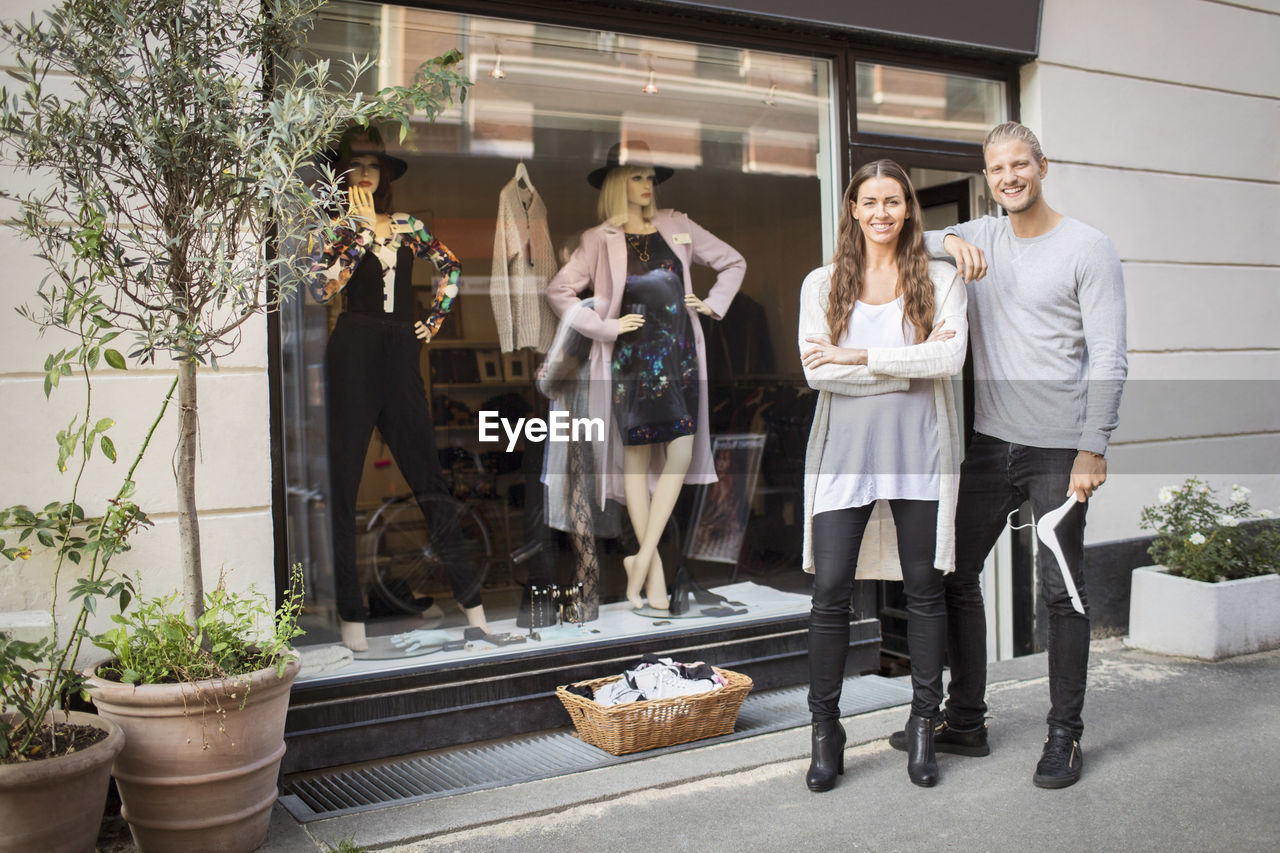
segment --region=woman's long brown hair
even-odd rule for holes
[[[861,183],[876,176],[894,179],[902,188],[908,205],[908,217],[899,236],[896,255],[898,274],[897,291],[904,296],[904,324],[908,322],[914,327],[916,344],[925,341],[932,329],[934,318],[933,285],[928,273],[928,256],[924,246],[921,208],[909,177],[900,165],[887,158],[868,163],[857,170],[847,187],[843,197],[826,316],[832,344],[837,344],[847,328],[853,306],[864,291],[865,241],[859,222],[851,214]]]

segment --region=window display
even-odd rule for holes
[[[323,10],[312,48],[337,59],[373,43],[383,48],[367,90],[405,82],[421,62],[455,47],[465,55],[473,87],[464,103],[380,147],[366,140],[341,153],[353,204],[369,206],[379,227],[329,245],[315,299],[295,299],[282,319],[286,501],[290,555],[308,574],[304,680],[352,678],[405,668],[455,667],[486,658],[560,650],[807,612],[810,580],[801,571],[803,458],[814,403],[795,350],[800,281],[829,256],[836,167],[830,63],[806,57],[363,3],[333,3]]]

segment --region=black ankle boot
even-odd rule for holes
[[[836,776],[844,773],[843,755],[846,742],[846,734],[839,720],[832,720],[812,723],[812,759],[806,778],[807,787],[813,792],[823,792],[831,790],[835,786]]]
[[[911,782],[919,786],[928,787],[935,785],[938,779],[938,768],[934,744],[935,724],[933,718],[919,716],[912,714],[905,728],[908,757],[908,774]]]

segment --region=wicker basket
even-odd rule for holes
[[[573,721],[579,735],[583,740],[614,755],[619,755],[678,744],[732,733],[741,704],[754,684],[749,677],[732,671],[715,668],[727,681],[721,688],[701,693],[666,699],[637,701],[613,706],[604,706],[559,686],[555,692]],[[613,676],[577,683],[595,690],[622,677]]]

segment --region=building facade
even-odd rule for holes
[[[465,643],[448,572],[387,443],[376,434],[364,454],[354,535],[371,651],[351,658],[337,644],[326,423],[330,395],[324,357],[338,309],[303,300],[248,330],[236,355],[202,377],[200,498],[206,567],[226,570],[229,585],[274,589],[289,563],[302,562],[309,581],[306,653],[317,663],[295,688],[287,769],[298,770],[563,724],[550,690],[558,683],[613,673],[640,652],[673,653],[746,670],[762,687],[805,680],[806,579],[799,570],[799,487],[811,400],[800,373],[795,336],[800,279],[830,257],[840,191],[857,165],[887,155],[909,167],[933,227],[988,212],[979,142],[990,125],[1014,117],[1037,131],[1052,165],[1044,191],[1053,207],[1108,232],[1125,262],[1131,377],[1109,455],[1110,480],[1092,501],[1087,534],[1090,594],[1096,626],[1121,630],[1127,618],[1128,570],[1146,561],[1138,514],[1162,486],[1199,474],[1216,485],[1249,485],[1259,507],[1280,506],[1280,410],[1273,392],[1280,356],[1266,331],[1280,304],[1280,58],[1280,4],[1181,1],[901,3],[884,12],[836,2],[487,2],[411,4],[332,3],[323,10],[312,48],[332,58],[377,51],[367,89],[404,82],[423,60],[458,47],[476,84],[468,100],[391,148],[410,168],[395,185],[396,208],[419,218],[462,262],[461,298],[419,363],[432,407],[430,429],[453,495],[463,502],[462,538],[493,632],[506,640]],[[685,617],[636,616],[625,601],[621,559],[633,546],[621,508],[602,504],[590,527],[595,571],[583,566],[580,530],[556,516],[556,488],[568,495],[576,470],[545,441],[480,442],[479,411],[545,418],[554,407],[535,387],[540,331],[523,348],[509,305],[542,250],[518,227],[515,252],[504,249],[500,199],[509,181],[539,193],[553,270],[597,219],[589,175],[617,144],[635,150],[639,141],[676,173],[657,189],[659,206],[677,208],[745,256],[748,273],[725,320],[705,325],[710,423],[723,488],[686,486],[661,551],[672,585],[679,567],[725,601],[693,601]],[[70,417],[69,401],[43,402],[40,366],[50,345],[7,310],[0,342],[0,385],[13,413],[6,429],[4,502],[41,505],[62,493],[48,436]],[[986,573],[992,653],[1003,658],[1038,647],[1031,537],[1010,534],[995,550]],[[176,523],[167,454],[152,452],[138,477],[140,502],[158,522],[125,557],[151,595],[176,587]],[[119,420],[117,446],[141,438],[170,376],[162,365],[99,378],[100,411]],[[852,668],[866,671],[900,648],[901,614],[892,585],[866,585],[851,628]],[[48,564],[38,557],[0,572],[1,611],[43,610]],[[10,234],[13,279],[3,298],[13,307],[28,301],[43,271]],[[415,291],[429,303],[435,276],[423,261],[414,270]],[[87,487],[105,493],[115,473],[96,466]],[[695,268],[694,291],[704,296],[716,276]]]

